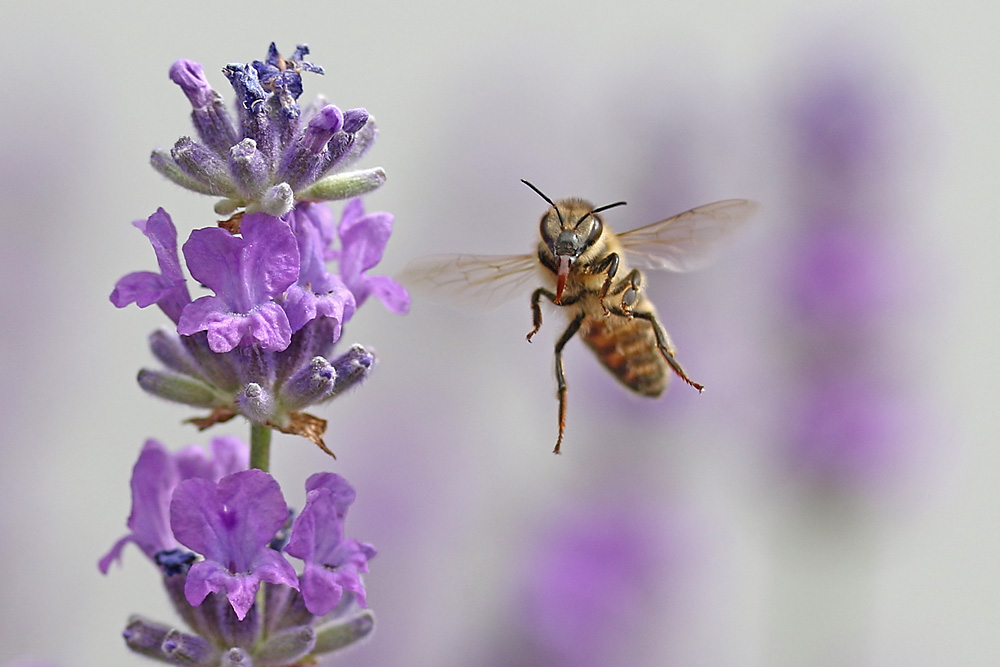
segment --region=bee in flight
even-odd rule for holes
[[[554,201],[528,181],[521,180],[551,206],[540,219],[540,238],[536,254],[503,256],[483,255],[443,255],[414,260],[399,278],[418,289],[429,288],[437,294],[465,298],[484,304],[516,293],[534,276],[545,283],[531,294],[533,329],[526,335],[529,342],[542,326],[542,298],[566,310],[570,323],[555,344],[555,369],[557,384],[559,430],[554,452],[559,454],[565,430],[567,387],[561,355],[565,346],[578,332],[600,361],[623,385],[643,396],[658,397],[666,388],[672,372],[700,392],[705,388],[691,379],[675,357],[675,348],[644,291],[644,277],[639,268],[687,271],[702,266],[712,245],[732,231],[756,210],[757,204],[743,199],[725,200],[701,206],[661,221],[620,234],[611,231],[599,213],[626,204],[622,201],[597,207],[582,199],[571,198]]]

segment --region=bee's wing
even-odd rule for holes
[[[625,250],[628,264],[639,268],[664,269],[683,272],[699,268],[711,260],[711,252],[720,240],[728,236],[760,207],[754,202],[743,199],[731,199],[700,206],[662,221],[619,234],[618,237]]]
[[[460,300],[465,305],[477,305],[483,307],[493,307],[523,292],[532,277],[537,277],[539,261],[535,255],[481,255],[456,254],[431,256],[412,260],[396,278],[405,286],[437,298]]]

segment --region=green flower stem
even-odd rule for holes
[[[269,469],[270,447],[271,443],[272,429],[267,426],[256,424],[251,424],[250,449],[250,467],[258,469],[267,472]]]

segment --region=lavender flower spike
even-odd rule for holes
[[[298,581],[292,566],[277,552],[267,546],[285,522],[288,510],[277,482],[268,474],[259,470],[248,470],[227,475],[216,484],[205,479],[190,479],[177,486],[170,508],[171,526],[178,541],[204,556],[205,560],[195,563],[188,572],[185,588],[185,596],[190,604],[198,606],[210,593],[224,591],[238,618],[243,620],[254,601],[261,581],[298,588]]]

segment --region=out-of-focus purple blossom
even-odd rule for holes
[[[859,370],[850,377],[838,377],[838,372],[824,375],[812,386],[805,386],[797,404],[799,408],[797,423],[792,423],[791,464],[794,469],[818,482],[841,482],[848,479],[874,485],[891,477],[903,456],[912,416],[904,403],[883,385],[884,380],[876,375]]]
[[[348,509],[355,499],[354,489],[341,476],[331,473],[315,473],[306,482],[307,495],[305,506],[293,524],[291,539],[285,549],[287,553],[303,560],[305,565],[301,578],[301,591],[306,607],[311,613],[322,616],[334,609],[340,601],[345,590],[352,592],[360,607],[366,607],[365,590],[359,574],[368,572],[368,562],[377,553],[371,545],[344,538],[344,523]]]
[[[791,464],[805,478],[837,484],[882,482],[901,466],[908,430],[903,425],[920,417],[907,413],[896,369],[883,352],[893,347],[884,324],[895,314],[904,290],[897,254],[900,246],[892,239],[892,183],[878,179],[891,163],[888,113],[869,77],[834,68],[813,78],[793,106],[790,125],[797,143],[793,169],[794,215],[800,222],[787,286],[794,326],[785,330],[797,336],[789,350],[795,350],[799,386],[787,416],[792,428],[787,428]]]
[[[146,220],[136,221],[132,223],[150,239],[161,273],[142,271],[130,273],[118,281],[110,297],[111,302],[117,307],[122,308],[133,302],[142,309],[155,302],[172,321],[178,322],[183,308],[189,304],[191,300],[180,264],[177,247],[177,233],[170,217],[161,207]]]
[[[161,174],[192,191],[222,197],[215,208],[219,214],[264,212],[276,217],[286,215],[297,203],[346,199],[374,190],[386,180],[382,168],[343,171],[357,162],[374,142],[378,130],[365,109],[343,111],[322,101],[302,109],[297,102],[303,91],[302,72],[322,74],[323,68],[302,59],[310,51],[301,44],[289,59],[281,56],[272,42],[266,61],[228,64],[223,70],[237,96],[235,121],[226,110],[220,95],[210,87],[200,64],[184,59],[175,62],[170,71],[171,79],[179,85],[193,106],[192,118],[199,140],[183,137],[169,150],[158,149],[151,155],[151,163]]]
[[[126,543],[134,543],[150,558],[154,560],[158,552],[176,549],[178,544],[169,525],[169,506],[174,490],[181,481],[195,478],[216,481],[225,475],[248,468],[249,447],[237,438],[223,435],[211,441],[212,456],[207,456],[201,448],[193,445],[171,455],[159,441],[148,439],[133,469],[131,482],[132,508],[127,524],[131,532],[118,541],[99,563],[101,572],[106,574],[112,561],[121,560],[121,552]]]
[[[842,216],[823,219],[804,220],[810,231],[803,233],[796,246],[796,253],[790,266],[795,279],[790,286],[792,303],[802,319],[827,330],[866,327],[879,323],[892,308],[901,290],[898,283],[899,271],[886,247],[890,241],[883,230],[865,220],[856,220]]]
[[[649,612],[651,602],[662,595],[664,568],[675,554],[664,538],[664,524],[652,518],[658,513],[643,512],[643,504],[617,502],[583,507],[569,515],[560,517],[558,524],[546,528],[530,556],[531,567],[524,585],[525,604],[521,609],[521,628],[541,655],[533,659],[533,664],[588,666],[612,664],[627,653],[622,643],[630,641],[628,631],[637,629],[643,615]]]
[[[185,308],[178,323],[178,333],[187,336],[206,330],[210,348],[217,353],[227,352],[240,344],[258,343],[264,350],[279,351],[288,347],[292,331],[285,311],[273,300],[297,280],[299,269],[299,255],[295,236],[283,221],[263,214],[250,214],[243,217],[241,228],[242,237],[238,237],[219,227],[195,230],[183,248],[188,267],[194,279],[213,290],[216,295],[199,298]]]
[[[357,197],[346,204],[337,230],[341,243],[341,250],[328,252],[327,258],[339,260],[341,276],[353,294],[359,307],[371,295],[377,296],[390,311],[402,314],[408,312],[410,303],[409,295],[404,288],[389,276],[369,276],[365,273],[380,262],[392,229],[393,218],[391,214],[382,212],[365,215],[363,201]]]
[[[259,470],[248,470],[227,475],[216,483],[206,479],[190,479],[180,483],[174,492],[170,506],[170,523],[176,539],[185,546],[204,556],[203,560],[192,565],[187,575],[184,594],[192,605],[198,606],[209,593],[224,591],[239,619],[243,620],[254,601],[262,581],[298,588],[298,580],[290,563],[268,545],[288,517],[288,509],[278,484],[269,474]]]

